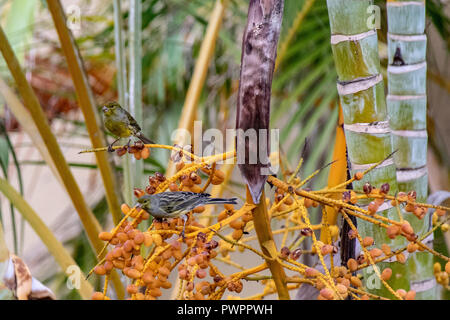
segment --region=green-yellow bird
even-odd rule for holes
[[[133,136],[137,138],[143,142],[147,144],[154,144],[154,142],[143,135],[140,127],[132,116],[116,102],[110,102],[101,107],[104,115],[104,125],[113,135],[117,137],[115,141],[108,146],[108,151],[113,152],[112,146],[121,138],[127,138]],[[129,140],[128,144],[131,142]]]

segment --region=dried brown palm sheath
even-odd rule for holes
[[[244,33],[242,46],[240,80],[239,86],[236,121],[237,137],[236,147],[239,168],[249,187],[254,203],[258,203],[268,172],[262,172],[261,169],[269,169],[269,131],[270,105],[271,88],[277,48],[283,13],[284,0],[251,0],[249,5],[247,25]],[[256,133],[256,138],[247,139],[244,135],[250,129]],[[257,154],[257,161],[249,161]],[[265,132],[260,129],[265,129]]]

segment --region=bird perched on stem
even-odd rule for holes
[[[133,136],[139,139],[144,143],[150,144],[154,144],[154,142],[143,135],[140,127],[132,116],[116,102],[110,102],[101,107],[104,115],[104,125],[111,133],[117,137],[115,141],[108,146],[108,151],[113,152],[112,146],[121,138],[127,138]],[[131,140],[129,140],[128,143],[129,144]]]
[[[183,215],[184,224],[182,234],[184,238],[185,225],[187,220],[187,213],[199,206],[210,204],[237,204],[237,198],[232,198],[228,199],[222,198],[210,198],[210,194],[204,193],[185,192],[182,191],[178,192],[165,192],[149,195],[144,195],[137,200],[137,206],[143,209],[156,218],[162,219],[163,218],[175,218]]]

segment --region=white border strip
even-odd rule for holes
[[[426,62],[420,62],[422,63],[407,65],[399,66],[395,66],[389,65],[387,71],[389,72],[387,73],[398,74],[407,73],[419,70],[419,69],[426,68],[427,65]]]
[[[416,100],[425,99],[428,97],[425,95],[396,95],[388,94],[386,98],[388,100],[397,101],[412,100]]]
[[[359,133],[376,134],[386,134],[390,132],[389,124],[388,121],[380,121],[375,124],[367,123],[345,124],[344,125],[344,130],[346,130]]]
[[[428,137],[427,132],[426,130],[391,130],[391,133],[397,136],[415,138],[426,138]]]
[[[394,1],[390,1],[386,3],[387,6],[398,7],[406,6],[411,5],[418,5],[423,6],[426,4],[422,1],[401,1],[403,2],[398,1],[392,2]]]
[[[419,35],[404,35],[388,33],[388,36],[390,40],[397,41],[412,42],[427,41],[427,37],[425,34]]]
[[[421,167],[421,168],[409,170],[397,170],[396,173],[397,178],[397,182],[405,182],[417,179],[427,174],[427,168],[425,167]]]
[[[353,81],[345,84],[337,83],[337,88],[339,95],[344,95],[353,94],[362,91],[366,90],[374,86],[383,80],[383,78],[381,74],[377,75],[364,80],[357,81]]]
[[[341,42],[350,41],[359,41],[363,39],[371,36],[376,35],[376,30],[371,30],[366,32],[354,35],[347,35],[337,34],[331,35],[331,44],[333,45],[337,44]]]
[[[367,164],[359,164],[351,163],[351,169],[353,170],[360,171],[364,171],[375,165],[375,163]],[[393,165],[394,165],[394,162],[392,158],[388,158],[376,167],[375,170],[379,168],[388,166]]]

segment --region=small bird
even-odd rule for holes
[[[139,139],[143,142],[149,144],[154,144],[154,142],[146,137],[142,134],[141,129],[134,118],[124,109],[116,102],[110,102],[101,107],[104,114],[104,125],[111,133],[117,137],[115,141],[108,146],[108,151],[113,152],[112,146],[121,138],[127,138],[133,136]],[[131,140],[129,140],[128,143],[129,144]]]
[[[144,195],[137,200],[137,206],[143,209],[156,218],[162,219],[163,218],[175,218],[183,215],[184,224],[182,234],[184,238],[185,225],[187,220],[187,213],[199,206],[210,204],[237,204],[237,198],[232,198],[228,199],[222,198],[210,198],[210,194],[189,192],[179,191],[181,192],[164,192],[151,195]]]

